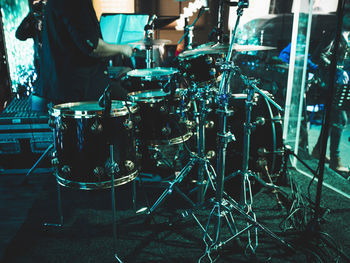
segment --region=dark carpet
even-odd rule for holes
[[[308,189],[311,180],[290,167],[289,175],[300,189],[292,195],[291,187],[287,185],[282,187],[283,191],[274,192],[265,188],[259,188],[259,192],[254,194],[252,207],[258,220],[268,230],[258,230],[258,240],[254,238],[254,227],[251,233],[252,249],[257,244],[254,256],[248,246],[247,231],[216,249],[212,249],[206,254],[211,243],[195,220],[191,213],[206,227],[209,220],[208,233],[213,235],[218,217],[216,209],[210,218],[209,213],[214,207],[214,203],[208,202],[198,208],[192,208],[180,195],[175,192],[168,196],[163,203],[151,216],[134,212],[132,200],[132,183],[116,187],[117,225],[117,236],[116,251],[123,262],[345,262],[349,262],[350,248],[350,200],[324,186],[322,193],[322,218],[317,222],[312,221],[313,203],[308,201],[308,192],[313,201],[315,194],[316,182]],[[45,222],[58,223],[56,181],[52,174],[33,174],[27,185],[20,185],[22,175],[0,175],[2,198],[2,205],[1,225],[2,263],[61,262],[69,263],[92,262],[115,262],[112,225],[111,196],[110,190],[81,191],[62,187],[62,203],[64,218],[64,228],[44,227]],[[136,210],[153,203],[163,190],[158,183],[141,183],[137,180],[136,185],[137,195]],[[235,224],[230,224],[239,230],[243,229],[248,221],[246,217],[241,215],[236,209],[231,209]],[[220,242],[232,237],[224,216],[231,214],[222,212]],[[350,183],[328,171],[325,179],[333,178],[334,183],[340,185],[349,193]],[[179,185],[184,192],[192,188],[188,180]],[[290,251],[283,246],[283,239],[296,250]],[[276,194],[284,207],[278,205]],[[268,231],[273,231],[278,237],[273,237]],[[189,196],[195,201],[195,195]]]

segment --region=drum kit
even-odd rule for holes
[[[53,159],[57,181],[60,185],[84,190],[115,187],[135,180],[152,161],[155,165],[152,172],[157,173],[162,166],[170,167],[174,178],[152,207],[148,208],[148,213],[152,213],[184,178],[189,175],[193,167],[198,163],[196,186],[198,205],[206,201],[207,190],[211,187],[216,193],[214,200],[214,208],[208,220],[208,225],[214,216],[220,217],[232,207],[247,218],[250,247],[253,253],[257,245],[251,237],[258,234],[249,228],[259,228],[289,249],[289,245],[258,223],[250,205],[251,191],[249,178],[263,172],[269,176],[278,175],[281,170],[283,158],[283,149],[280,113],[282,109],[273,99],[269,93],[259,89],[254,81],[242,75],[231,60],[233,53],[252,51],[268,51],[273,47],[240,45],[231,43],[208,43],[181,53],[176,57],[178,68],[153,67],[152,55],[148,54],[146,58],[147,68],[130,70],[123,78],[123,83],[128,83],[128,101],[114,101],[106,96],[104,105],[98,102],[67,103],[54,106],[51,111],[50,122],[55,134],[55,149]],[[241,206],[225,193],[223,184],[226,178],[239,174],[241,178]],[[229,92],[229,80],[232,72],[240,75],[246,85],[239,94]],[[148,38],[141,43],[146,46],[146,50],[152,50],[152,45],[162,41],[153,40],[150,32],[147,32]],[[210,237],[211,247],[206,253],[226,242]],[[175,164],[183,152],[186,160],[180,166]],[[246,7],[246,1],[239,0],[238,7],[241,11]],[[216,234],[220,232],[221,226],[220,220],[216,220]],[[205,233],[205,240],[209,237],[206,226],[201,226]],[[225,214],[226,222],[230,227],[235,222],[228,221]],[[148,24],[147,31],[153,28]]]

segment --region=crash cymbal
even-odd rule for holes
[[[268,46],[252,45],[240,45],[235,43],[234,45],[233,43],[233,50],[236,52],[241,52],[258,51],[262,51],[273,50],[277,48],[275,47]],[[229,43],[217,43],[213,45],[211,45],[203,46],[203,49],[212,49],[220,51],[227,51],[229,47]]]
[[[229,48],[229,44],[227,43],[215,43],[212,42],[201,45],[194,49],[185,51],[179,55],[181,59],[181,57],[196,57],[199,55],[225,53],[227,52]],[[250,45],[244,45],[234,44],[233,47],[234,52],[241,52],[260,51],[264,51],[273,50],[277,48],[275,47],[266,46]]]
[[[155,40],[149,39],[145,39],[135,42],[129,43],[129,45],[138,46],[145,46],[150,45],[156,46],[170,44],[171,42],[171,40],[163,39],[153,39]]]
[[[265,51],[277,49],[276,47],[267,46],[251,45],[242,45],[234,44],[233,46],[233,50],[236,52],[241,52],[258,51]]]

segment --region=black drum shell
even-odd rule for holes
[[[251,118],[254,128],[252,130],[250,137],[249,160],[248,167],[250,171],[257,172],[261,172],[260,161],[266,161],[269,174],[276,174],[280,172],[283,161],[282,119],[277,109],[272,105],[261,95],[257,95],[255,103],[252,107]],[[246,117],[245,100],[229,100],[229,108],[232,112],[232,116],[227,116],[227,130],[234,134],[235,140],[228,144],[226,152],[226,174],[231,174],[243,168],[244,131],[244,125]],[[205,142],[207,151],[212,150],[218,152],[218,143],[217,134],[219,127],[219,117],[214,106],[207,118],[207,122],[214,122],[213,127],[206,129],[206,138]],[[254,123],[262,118],[264,119],[264,123],[254,125]]]
[[[115,184],[118,185],[128,181],[127,177],[134,178],[138,171],[138,166],[136,156],[137,149],[135,135],[133,131],[134,121],[131,117],[134,113],[107,117],[102,111],[98,111],[84,115],[76,115],[66,111],[63,106],[59,105],[60,110],[60,114],[51,114],[51,124],[54,133],[55,157],[58,161],[56,168],[57,176],[62,185],[83,189],[106,188],[111,187],[111,175],[108,171],[108,163],[110,156],[110,145],[113,145],[113,156],[119,170],[115,175]],[[135,113],[137,108],[133,106],[133,110]],[[76,108],[80,107],[75,104]]]
[[[181,56],[178,57],[179,65],[179,69],[183,76],[190,81],[198,84],[203,85],[207,83],[215,81],[220,75],[222,71],[221,72],[220,66],[215,63],[220,59],[225,59],[224,53],[218,53],[214,52],[211,54],[206,54],[186,57],[186,56],[181,57]]]
[[[149,91],[128,93],[138,103],[140,120],[138,127],[139,127],[139,139],[148,145],[169,145],[181,143],[189,139],[192,134],[189,131],[187,127],[187,104],[181,99],[179,94],[170,95],[170,93],[166,94],[161,90]]]

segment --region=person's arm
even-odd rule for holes
[[[34,38],[35,26],[35,20],[34,13],[30,12],[28,14],[22,21],[18,27],[15,33],[16,38],[22,41],[24,41],[30,38]]]
[[[130,57],[132,53],[132,49],[130,46],[126,45],[119,45],[106,43],[105,41],[100,38],[99,37],[98,42],[96,48],[92,49],[91,56],[101,58],[114,56],[119,54],[124,55]],[[89,40],[87,40],[89,45],[94,45],[91,43],[89,43]]]

